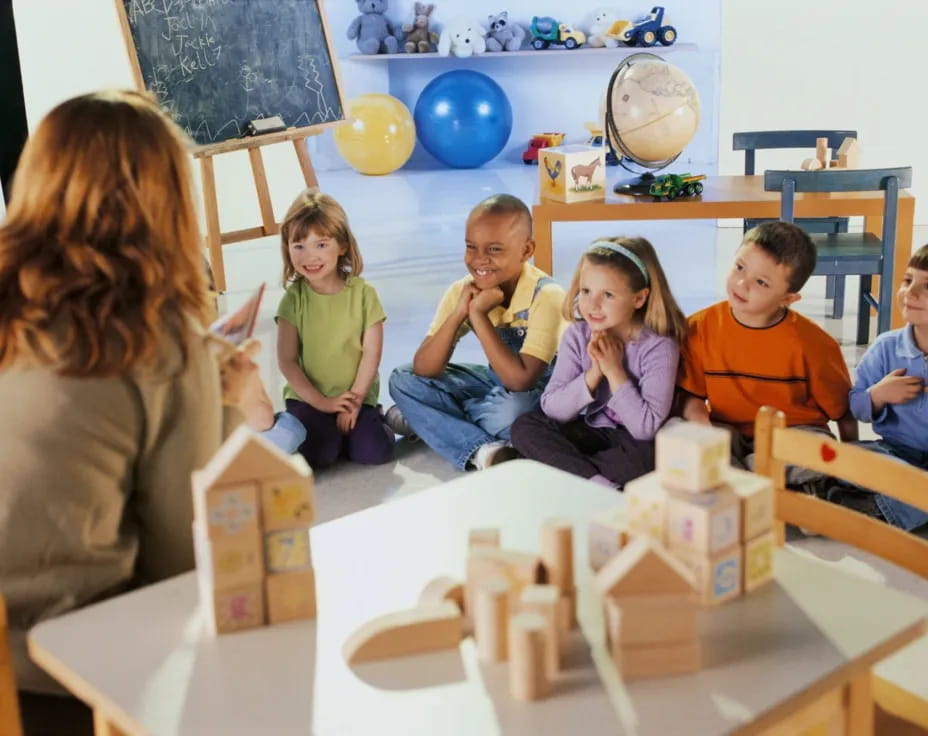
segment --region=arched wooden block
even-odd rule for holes
[[[462,636],[462,619],[460,609],[451,600],[438,603],[421,605],[416,608],[385,614],[365,623],[348,638],[343,646],[343,655],[349,664],[455,647],[460,643]]]
[[[455,603],[463,614],[464,607],[464,585],[459,581],[447,576],[440,576],[430,581],[425,587],[420,595],[419,600],[419,605],[430,604],[435,604],[444,601],[451,601]]]

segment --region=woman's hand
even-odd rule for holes
[[[240,408],[248,416],[250,403],[258,401],[266,395],[257,365],[253,359],[260,351],[261,345],[258,340],[248,340],[239,347],[226,353],[220,357],[220,374],[223,404]]]

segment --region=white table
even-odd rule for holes
[[[622,495],[530,461],[515,461],[313,528],[312,539],[317,576],[319,616],[317,622],[297,622],[209,639],[197,608],[194,575],[188,574],[40,624],[30,634],[32,656],[67,687],[127,734],[250,734],[403,734],[480,734],[598,734],[751,733],[864,672],[869,665],[913,640],[925,629],[928,603],[838,571],[785,550],[776,559],[776,581],[762,590],[701,615],[705,667],[697,674],[623,684],[603,648],[601,606],[591,590],[585,551],[585,519],[621,502]],[[357,626],[375,615],[413,605],[426,582],[437,575],[464,576],[467,532],[474,527],[501,526],[503,547],[539,551],[539,524],[550,515],[576,518],[575,543],[582,632],[574,633],[563,674],[550,698],[530,705],[509,699],[505,664],[479,665],[470,638],[455,650],[348,667],[340,654],[343,641]]]

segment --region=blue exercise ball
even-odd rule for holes
[[[509,138],[512,126],[512,108],[504,91],[494,80],[484,74],[468,70],[457,70],[444,73],[430,82],[421,93],[415,105],[414,117],[418,138],[427,151],[444,164],[456,168],[472,168],[480,166],[495,157],[502,150]]]

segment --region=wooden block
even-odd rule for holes
[[[576,588],[561,595],[558,602],[558,622],[561,632],[565,634],[577,627],[576,607],[577,603],[577,599]]]
[[[705,605],[717,605],[740,595],[742,591],[741,583],[742,573],[742,549],[740,545],[710,557],[693,553],[673,547],[672,552],[690,571],[693,576],[697,599]]]
[[[204,522],[207,533],[210,538],[222,538],[234,536],[241,532],[258,532],[260,525],[258,499],[258,484],[252,483],[221,487],[197,488],[194,497],[194,506],[195,518]]]
[[[214,590],[212,598],[215,632],[224,633],[261,626],[265,624],[265,614],[263,584],[259,581],[245,585]]]
[[[508,629],[508,645],[510,656],[509,677],[510,693],[515,700],[530,701],[542,698],[547,694],[549,685],[545,670],[545,623],[543,617],[535,613],[520,613],[510,618]]]
[[[676,422],[665,427],[657,433],[655,444],[657,474],[663,485],[670,489],[693,492],[699,492],[711,489],[723,482],[724,476],[730,464],[731,433],[726,429],[689,422]]]
[[[196,560],[198,568],[202,567],[209,578],[211,585],[216,588],[228,588],[260,582],[264,575],[264,564],[261,546],[261,534],[256,531],[247,532],[242,531],[234,536],[211,539],[207,536],[205,524],[195,521],[193,526]]]
[[[266,568],[269,573],[285,571],[308,567],[312,564],[309,536],[311,530],[307,528],[274,531],[266,533],[264,538],[266,562]]]
[[[674,594],[690,594],[693,590],[692,575],[684,565],[661,546],[647,537],[638,537],[630,542],[621,552],[610,560],[595,576],[594,583],[597,590],[601,595],[612,597],[635,595]]]
[[[801,169],[806,170],[819,170],[823,168],[821,162],[816,158],[808,158],[804,159],[801,165]]]
[[[470,530],[468,538],[468,548],[481,547],[491,547],[500,548],[500,530],[497,528],[482,528]]]
[[[538,613],[545,620],[545,663],[547,676],[552,679],[558,672],[560,668],[560,636],[559,605],[562,598],[557,587],[552,585],[531,585],[523,589],[520,601],[520,612]]]
[[[498,576],[505,578],[512,587],[510,604],[514,607],[523,587],[527,585],[542,582],[543,568],[540,558],[534,554],[486,547],[478,547],[470,550],[467,566],[467,578],[465,588],[465,613],[470,616],[475,598],[475,587],[480,578]]]
[[[774,531],[770,530],[744,544],[743,581],[743,588],[746,593],[756,589],[772,579],[774,571],[773,567],[774,551],[776,545]]]
[[[838,164],[840,168],[846,168],[855,169],[860,167],[860,146],[858,141],[854,138],[846,137],[843,141],[837,152]]]
[[[464,610],[464,584],[448,576],[440,576],[430,581],[423,590],[419,597],[419,604],[435,604],[447,600],[456,604],[463,614]]]
[[[547,582],[554,585],[562,592],[572,590],[574,586],[573,528],[571,520],[556,518],[543,521],[541,529],[541,558],[547,572]]]
[[[828,141],[827,137],[821,137],[816,139],[816,158],[820,164],[820,168],[827,168],[830,159]]]
[[[511,585],[505,578],[494,576],[481,579],[476,586],[476,597],[473,616],[474,628],[478,659],[484,662],[495,662],[507,660],[507,626],[509,617]]]
[[[579,144],[572,144],[540,149],[538,157],[539,193],[541,197],[568,203],[592,200],[604,200],[606,188],[605,161],[605,147]]]
[[[349,664],[457,647],[462,637],[462,617],[456,605],[448,600],[441,603],[421,606],[412,609],[385,614],[365,623],[349,636],[343,646],[343,655]]]
[[[741,525],[740,518],[741,505],[739,497],[733,491],[725,489],[698,494],[675,492],[668,494],[666,516],[666,538],[669,546],[704,555],[711,555],[726,549],[739,542]]]
[[[271,573],[265,579],[265,587],[268,617],[269,623],[274,624],[292,620],[313,619],[316,615],[316,599],[314,570],[310,568],[281,573]]]
[[[656,645],[688,641],[698,637],[697,606],[691,594],[670,594],[666,595],[644,595],[605,599],[607,622],[608,640],[622,646]]]
[[[265,482],[261,484],[261,497],[263,525],[265,531],[308,527],[315,519],[312,476],[302,478],[297,477],[282,481]]]
[[[650,646],[631,646],[625,647],[614,645],[612,651],[614,660],[623,680],[631,680],[687,673],[698,671],[701,665],[701,648],[699,640],[695,638],[686,642],[675,642],[671,644]]]
[[[665,539],[664,533],[666,502],[668,492],[661,482],[657,473],[652,472],[631,481],[625,485],[624,494],[626,501],[626,512],[627,532],[630,538],[645,535],[660,543]]]
[[[590,566],[594,572],[602,568],[628,541],[628,536],[624,506],[598,515],[591,520],[588,527],[588,558]]]
[[[740,538],[742,542],[752,539],[773,528],[774,516],[774,495],[772,481],[764,475],[732,468],[728,472],[724,488],[732,490],[740,500]]]

